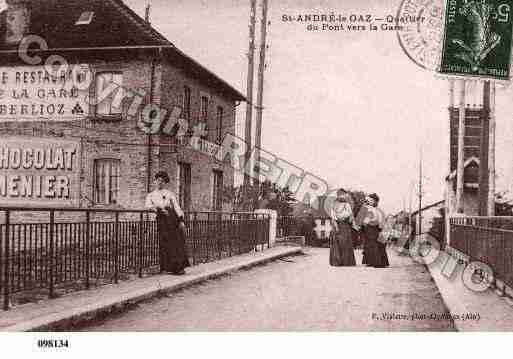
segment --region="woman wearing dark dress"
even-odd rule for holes
[[[329,262],[331,266],[355,266],[356,264],[353,246],[352,231],[352,227],[354,223],[354,219],[348,193],[345,190],[341,189],[337,193],[337,198],[330,212],[331,222],[334,229],[334,234],[330,244],[330,255]]]
[[[187,256],[185,246],[185,233],[184,214],[178,203],[174,193],[164,188],[169,182],[169,177],[166,172],[160,172],[155,175],[155,181],[157,189],[149,194],[146,199],[146,208],[156,211],[159,237],[159,246],[160,266],[161,272],[166,272],[171,274],[180,275],[186,274],[184,269],[190,265]]]
[[[359,229],[359,235],[361,243],[362,253],[362,265],[369,265],[368,257],[369,249],[369,245],[370,241],[366,240],[366,237],[364,231],[364,222],[367,217],[369,213],[370,208],[371,208],[368,195],[366,196],[363,204],[360,208],[356,217],[355,221],[356,225]]]
[[[362,227],[362,233],[365,239],[364,246],[364,254],[363,263],[371,267],[380,268],[389,267],[389,262],[386,250],[386,245],[379,240],[380,234],[384,225],[384,217],[382,212],[378,209],[379,197],[375,194],[370,194],[367,199],[368,204],[366,207]]]

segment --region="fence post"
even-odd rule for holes
[[[86,264],[85,262],[86,274],[86,289],[90,289],[90,276],[91,266],[90,245],[90,223],[90,212],[88,209],[86,212],[86,231],[85,256]]]
[[[253,242],[253,246],[255,250],[255,252],[258,252],[258,242],[259,226],[258,215],[254,214],[251,215],[254,229]]]
[[[267,249],[271,248],[270,247],[271,235],[270,236],[271,222],[271,216],[269,215],[266,219],[267,227],[266,225],[267,232],[266,230],[267,244]]]
[[[214,218],[214,228],[216,241],[217,249],[217,258],[219,261],[222,257],[222,240],[223,232],[222,223],[222,219],[221,217],[216,215]]]
[[[451,243],[451,233],[450,229],[451,225],[451,219],[449,213],[446,213],[444,224],[445,228],[445,237],[444,239],[446,243],[445,244],[445,248],[450,247]]]
[[[114,238],[115,236],[115,243],[114,254],[115,258],[114,259],[115,264],[114,283],[118,285],[119,273],[119,222],[119,212],[116,211],[115,216],[115,233]]]
[[[49,298],[54,298],[54,243],[55,239],[54,237],[55,211],[50,209],[50,220],[49,237],[50,243],[49,254],[48,258],[49,258],[48,268],[49,274]]]
[[[9,271],[10,263],[9,253],[10,251],[10,211],[6,210],[5,230],[5,234],[4,239],[5,240],[4,247],[3,279],[4,297],[3,310],[9,310],[10,288],[9,289],[10,283],[9,279],[10,275]]]
[[[138,244],[138,266],[139,278],[142,278],[143,265],[142,261],[143,243],[142,245],[143,239],[143,231],[144,215],[142,211],[140,214],[139,239]]]
[[[197,212],[194,212],[193,217],[192,234],[193,246],[193,265],[196,265],[197,261],[195,260],[197,259],[196,254],[196,250],[197,238],[198,234],[197,229],[198,224],[197,217]]]
[[[244,241],[246,240],[246,237],[244,233],[244,230],[247,226],[245,214],[240,214],[239,217],[239,222],[237,228],[237,236],[238,250],[237,254],[239,254],[243,253],[243,249],[245,245]]]
[[[259,216],[258,214],[252,214],[253,220],[255,224],[254,225],[255,230],[254,233],[254,244],[255,252],[258,252],[259,242],[260,225],[261,225],[260,221]]]
[[[500,271],[500,275],[508,276],[505,274],[505,270],[507,263],[507,255],[505,251],[505,246],[506,236],[504,232],[501,232],[500,236],[501,238],[501,250],[500,254],[502,258],[502,267]],[[502,278],[500,279],[504,282],[502,283],[507,283],[507,278]],[[495,263],[499,263],[498,261]],[[504,284],[505,288],[506,284]]]
[[[206,262],[209,262],[210,260],[210,249],[209,251],[210,234],[208,233],[209,225],[211,222],[210,217],[210,213],[207,213],[207,219],[203,224],[202,228],[199,230],[203,233],[201,234],[205,234],[204,238],[205,242],[206,254]]]
[[[230,214],[229,231],[229,257],[232,257],[232,244],[234,236],[234,231],[235,225],[234,214],[232,213]]]

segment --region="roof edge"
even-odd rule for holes
[[[165,47],[164,50],[171,50],[175,52],[180,56],[191,62],[195,66],[212,77],[216,81],[217,81],[224,87],[230,91],[236,101],[241,101],[248,102],[246,96],[244,95],[238,90],[233,86],[209,69],[190,56],[186,54],[175,46],[171,47]]]
[[[118,6],[124,9],[134,20],[140,28],[144,28],[159,40],[172,46],[174,46],[171,41],[170,41],[162,34],[157,30],[148,22],[139,15],[132,9],[127,5],[125,4],[123,0],[107,0],[115,6]]]
[[[445,202],[445,200],[442,200],[435,203],[433,203],[422,208],[421,207],[421,211],[424,211],[431,208],[436,206]],[[417,211],[412,212],[412,215],[418,214],[419,210],[415,210]]]
[[[464,168],[465,168],[471,164],[473,162],[474,162],[478,165],[480,165],[480,159],[475,156],[473,156],[469,158],[464,162]],[[453,170],[450,174],[446,176],[446,180],[450,180],[455,178],[457,173],[457,170]]]
[[[168,43],[169,45],[164,47],[167,49],[173,49],[181,56],[190,61],[193,65],[197,66],[200,70],[204,71],[213,77],[217,81],[218,81],[231,92],[234,96],[235,100],[247,102],[247,98],[238,90],[206,67],[188,55],[178,48],[176,46],[157,30],[150,23],[145,20],[121,0],[109,0],[111,3],[116,4],[124,8],[139,24],[139,26],[143,27],[147,29],[162,40]]]

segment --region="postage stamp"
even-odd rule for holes
[[[508,80],[510,76],[511,50],[512,40],[512,28],[511,9],[513,4],[513,0],[448,0],[445,12],[445,25],[443,47],[439,72],[443,74],[471,76],[499,80]]]

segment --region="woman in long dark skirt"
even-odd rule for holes
[[[386,252],[386,244],[381,242],[379,238],[384,225],[384,220],[383,215],[377,207],[379,202],[379,197],[375,194],[371,194],[367,200],[369,204],[366,209],[365,217],[363,220],[362,232],[365,239],[364,248],[364,255],[363,264],[377,268],[383,268],[389,266],[388,256]]]
[[[377,268],[381,268],[388,267],[389,265],[388,257],[386,251],[386,245],[379,241],[379,237],[381,232],[381,228],[376,225],[365,225],[363,228],[363,234],[366,239],[366,249],[365,264]]]
[[[330,213],[332,225],[334,228],[334,235],[331,239],[330,246],[330,255],[329,262],[331,266],[356,266],[353,245],[352,226],[354,222],[354,218],[351,206],[348,199],[348,195],[346,191],[341,188],[337,193],[337,200],[334,204]]]
[[[368,197],[366,197],[363,204],[360,209],[355,220],[356,225],[359,229],[359,234],[361,242],[362,254],[362,265],[369,265],[368,255],[369,251],[369,245],[370,243],[367,238],[365,231],[365,225],[364,221],[365,221],[369,213],[370,206]]]
[[[160,266],[161,272],[166,272],[171,274],[180,275],[186,274],[184,269],[190,265],[188,259],[185,247],[185,233],[184,214],[178,203],[174,193],[164,188],[169,182],[169,177],[166,172],[158,172],[155,177],[155,181],[157,189],[149,194],[146,199],[146,208],[156,211],[159,237],[159,248]]]

